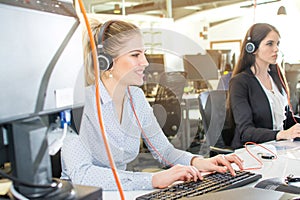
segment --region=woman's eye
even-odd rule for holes
[[[137,54],[132,54],[132,56],[137,57],[139,56],[139,53],[135,53]]]

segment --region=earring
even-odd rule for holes
[[[113,75],[111,69],[109,72],[109,76],[108,76],[111,80],[113,77]]]

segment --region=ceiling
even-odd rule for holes
[[[123,7],[125,8],[125,15],[135,14],[139,14],[155,16],[162,17],[171,17],[175,20],[182,18],[200,11],[200,12],[222,7],[240,3],[242,7],[246,8],[253,7],[255,3],[257,6],[263,4],[271,3],[281,1],[279,0],[117,0],[113,1],[105,0],[83,0],[86,9],[88,13],[109,14],[114,14],[115,8],[119,8],[120,16],[124,10]]]

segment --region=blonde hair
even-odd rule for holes
[[[102,42],[103,46],[103,50],[105,54],[109,54],[112,58],[116,58],[121,54],[121,50],[125,47],[129,39],[136,36],[136,34],[141,34],[139,28],[135,25],[131,23],[123,21],[116,20],[109,25],[104,32],[103,40]],[[83,30],[83,45],[84,55],[85,77],[85,86],[91,85],[95,83],[95,76],[92,55],[90,41],[87,30]],[[98,35],[103,24],[97,20],[93,18],[89,20],[94,39],[96,44],[98,44]]]

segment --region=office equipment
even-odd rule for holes
[[[290,200],[295,199],[293,200],[299,199],[299,196],[288,193],[281,192],[261,189],[249,187],[241,187],[243,188],[239,188],[222,191],[214,193],[208,193],[200,196],[189,198],[184,198],[182,199],[189,200],[217,200],[221,199],[228,200],[258,200]]]
[[[147,62],[148,60],[149,65],[145,70],[145,81],[151,83],[157,83],[159,77],[161,73],[165,72],[165,65],[164,67],[165,61],[164,54],[146,54]]]
[[[187,79],[194,80],[205,79],[203,80],[218,79],[218,69],[215,63],[209,55],[210,54],[203,54],[205,55],[200,54],[197,54],[193,55],[185,55],[183,56],[184,68],[187,73]]]
[[[46,139],[45,141],[46,136],[47,128],[43,123],[39,117],[33,117],[18,121],[12,123],[12,130],[11,132],[13,140],[12,141],[14,146],[13,151],[13,157],[14,161],[11,162],[12,166],[14,170],[14,175],[20,180],[25,182],[29,182],[35,184],[51,184],[52,180],[50,165],[50,158],[48,155],[48,145]],[[44,188],[27,187],[19,186],[17,185],[19,191],[23,194],[39,193]]]
[[[152,97],[156,95],[159,81],[160,74],[165,72],[165,67],[164,65],[165,61],[164,54],[146,54],[146,56],[147,60],[149,64],[148,68],[147,66],[144,73],[145,75],[144,79],[144,83],[141,87],[147,97]]]
[[[194,83],[194,89],[212,88],[212,87],[208,81],[214,79],[218,79],[218,69],[215,63],[208,53],[203,55],[201,54],[196,54],[194,55],[184,55],[183,58],[184,69],[187,74],[187,80],[195,82]]]
[[[263,189],[279,191],[284,192],[295,194],[300,194],[300,187],[295,186],[291,184],[287,183],[282,179],[278,178],[269,178],[271,179],[266,179],[261,181],[255,185],[256,188],[260,188]]]
[[[168,199],[180,199],[186,197],[192,197],[202,195],[206,193],[219,191],[231,189],[240,187],[248,184],[258,180],[262,177],[260,174],[256,174],[251,172],[241,171],[236,171],[237,176],[233,177],[229,172],[223,173],[225,174],[219,173],[215,173],[209,174],[204,176],[204,181],[199,180],[196,182],[192,181],[188,182],[185,182],[173,185],[171,187],[152,192],[141,196],[136,198],[136,200],[140,200],[161,199],[165,198]]]
[[[4,127],[0,127],[0,156],[1,154],[0,159],[0,168],[4,168],[4,164],[8,162],[9,160],[8,142],[8,138],[7,131]]]
[[[270,160],[261,159],[263,164],[262,169],[250,171],[252,172],[261,174],[262,176],[261,180],[277,177],[279,177],[283,179],[292,173],[296,177],[300,176],[300,159],[299,148],[300,142],[294,142],[290,140],[286,140],[282,141],[271,141],[264,144],[273,145],[276,147],[278,159]],[[255,197],[259,195],[268,197],[268,194],[274,194],[279,193],[279,196],[285,197],[287,193],[283,193],[278,191],[271,191],[257,188],[253,190],[251,189],[259,181],[257,181],[233,190],[226,190],[214,193],[209,193],[195,197],[192,199],[207,199],[203,197],[209,197],[213,199],[221,199],[219,198],[212,198],[216,195],[215,197],[219,197],[219,193],[223,194],[227,191],[226,195],[229,195],[229,193],[238,194],[245,191],[245,195],[249,194],[252,190]],[[257,166],[257,161],[251,157],[245,148],[235,149],[235,154],[245,161],[243,163],[244,168],[249,168]],[[150,191],[140,190],[136,191],[131,191],[125,192],[126,199],[135,199],[143,195],[150,193]],[[103,191],[103,199],[119,199],[119,195],[118,192],[112,191]],[[293,199],[291,198],[276,198],[281,200],[286,199]],[[275,198],[264,198],[264,200],[269,199],[277,199]],[[242,200],[244,196],[237,196],[242,198]],[[186,198],[187,200],[193,198]],[[151,190],[152,192],[157,190]],[[265,195],[261,194],[265,192]],[[234,198],[229,198],[227,199],[234,199]],[[241,198],[235,198],[236,200]],[[253,198],[249,198],[252,200]]]
[[[54,200],[58,199],[71,200],[102,200],[102,192],[103,192],[101,188],[89,186],[79,185],[73,185],[73,186],[66,180],[61,180],[55,179],[60,182],[63,186],[62,188],[67,189],[71,187],[71,185],[74,192],[72,197],[65,196],[66,193],[57,197],[54,195],[53,195],[50,197]],[[13,195],[13,194],[10,189],[10,192],[9,190],[8,195],[5,195],[1,194],[0,197],[1,200],[8,200],[12,199],[9,197]],[[44,200],[44,198],[35,198],[37,199]],[[22,199],[21,196],[20,199]]]
[[[202,145],[200,150],[200,154],[212,156],[219,153],[225,154],[226,153],[232,153],[233,149],[230,148],[230,144],[232,140],[233,136],[233,130],[228,130],[224,128],[225,122],[227,123],[229,118],[226,118],[227,111],[226,108],[226,98],[227,92],[224,90],[213,90],[211,91],[204,91],[199,94],[199,108],[202,120],[204,130],[206,138],[204,145]]]
[[[82,76],[79,72],[83,65],[82,38],[82,34],[76,14],[72,4],[67,1],[53,1],[49,0],[35,1],[18,1],[0,0],[0,9],[1,17],[0,22],[3,31],[0,32],[0,36],[2,39],[2,44],[5,48],[0,49],[0,57],[1,61],[0,74],[2,75],[0,81],[1,88],[0,99],[1,104],[0,111],[0,124],[17,119],[28,117],[42,111],[56,109],[55,95],[55,91],[59,89],[69,88],[73,88],[77,81],[77,77]]]
[[[300,104],[300,92],[299,87],[300,71],[300,64],[298,63],[293,64],[289,63],[285,63],[283,67],[284,67],[287,81],[290,91],[290,100],[293,110],[295,114],[299,114],[300,110],[299,106]]]
[[[235,66],[235,63],[234,56],[231,55],[231,50],[229,49],[207,49],[206,51],[211,57],[215,63],[220,72],[227,70],[231,71],[233,69],[226,69],[226,64],[229,64],[231,66]]]
[[[181,110],[181,106],[182,98],[184,90],[184,86],[186,85],[186,73],[177,71],[175,72],[165,72],[160,75],[159,84],[158,90],[155,99],[153,107],[154,114],[157,118],[159,123],[167,137],[175,136],[178,131],[180,125],[182,120]]]
[[[1,103],[0,114],[0,166],[6,166],[6,162],[10,164],[11,174],[1,173],[1,178],[5,177],[13,180],[12,195],[22,195],[29,199],[76,199],[76,190],[70,182],[63,182],[52,177],[48,144],[46,135],[51,116],[76,106],[71,104],[66,107],[57,106],[55,99],[55,91],[66,88],[73,88],[78,80],[80,68],[82,67],[83,59],[81,30],[78,28],[80,23],[73,6],[73,1],[69,0],[14,1],[0,0],[0,10],[1,16],[0,20],[3,30],[0,34],[5,47],[0,50],[1,65],[0,72],[2,76],[0,80],[1,90],[0,99]]]

